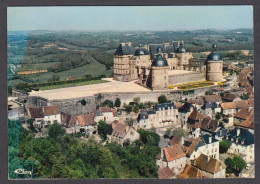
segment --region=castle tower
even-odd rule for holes
[[[168,89],[169,82],[168,75],[169,66],[167,60],[163,57],[161,53],[159,53],[159,54],[153,61],[152,65],[151,87],[154,90],[163,90]]]
[[[190,59],[193,58],[192,54],[189,52],[187,52],[185,46],[184,48],[184,43],[183,41],[179,44],[179,41],[178,44],[179,46],[178,47],[176,51],[176,56],[178,59],[179,70],[180,69],[182,69],[187,70],[188,68]]]
[[[218,82],[219,81],[223,81],[223,63],[222,56],[218,53],[216,52],[216,48],[217,48],[216,44],[213,44],[212,49],[213,47],[213,51],[208,55],[206,63],[206,80],[210,81],[214,81]]]

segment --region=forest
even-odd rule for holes
[[[19,121],[14,121],[8,120],[8,140],[9,146],[8,150],[9,160],[9,176],[11,179],[22,178],[69,178],[73,179],[84,178],[157,178],[157,167],[155,161],[155,157],[160,151],[158,144],[160,140],[159,135],[153,132],[149,132],[144,130],[139,131],[141,138],[131,145],[125,145],[123,147],[114,143],[110,143],[103,146],[92,139],[91,138],[87,141],[80,139],[77,134],[67,134],[65,130],[60,124],[56,123],[48,127],[48,136],[44,138],[35,138],[34,133],[30,130],[24,129]],[[15,174],[14,171],[19,168],[22,168],[26,171],[33,171],[32,175],[23,175]]]

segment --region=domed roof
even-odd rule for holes
[[[147,49],[143,48],[140,48],[135,51],[135,56],[145,55],[149,55],[149,51]]]
[[[169,66],[167,61],[160,53],[153,61],[152,66],[157,67],[164,67]]]
[[[185,53],[186,51],[186,49],[182,43],[177,50],[176,52],[179,53]]]
[[[214,51],[208,55],[207,60],[210,61],[218,61],[222,60],[222,56],[218,53],[215,51]]]
[[[207,60],[208,61],[221,61],[222,59],[222,58],[221,54],[217,53],[216,51],[217,45],[215,44],[212,45],[213,51],[208,55]]]

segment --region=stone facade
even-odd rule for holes
[[[138,80],[139,84],[144,86],[149,87],[154,90],[163,90],[168,89],[169,85],[173,85],[178,84],[198,81],[205,80],[205,79],[213,81],[223,81],[222,70],[223,64],[222,57],[214,57],[220,55],[214,52],[211,53],[207,59],[194,59],[192,53],[186,51],[184,47],[183,42],[177,49],[173,43],[155,44],[145,45],[144,47],[134,48],[132,43],[121,43],[117,49],[114,55],[114,79],[122,81],[127,81]],[[193,74],[186,74],[182,76],[169,76],[168,72],[172,70],[180,70],[193,71]],[[154,64],[159,56],[162,56],[166,63],[162,66]]]

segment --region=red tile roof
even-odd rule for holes
[[[245,120],[249,117],[252,110],[250,111],[249,112],[247,108],[243,108],[237,112],[234,116],[235,118],[244,119]]]
[[[201,113],[196,110],[193,110],[189,116],[188,118],[194,120],[199,120],[204,118],[205,116],[201,114]]]
[[[177,144],[173,145],[174,146],[164,148],[163,152],[164,152],[165,157],[167,161],[168,162],[178,159],[182,157],[185,157],[186,155],[181,148],[181,146]]]
[[[75,117],[72,115],[67,114],[63,112],[61,112],[61,120],[62,126],[63,124],[66,128],[73,127],[76,125],[76,117]]]
[[[210,173],[214,174],[221,171],[222,170],[226,168],[225,164],[221,163],[221,161],[211,157],[210,156],[208,161],[208,156],[203,154],[201,154],[195,161],[195,162],[194,166],[199,169]]]
[[[78,122],[80,126],[84,126],[93,125],[97,123],[94,121],[94,115],[96,114],[92,113],[89,113],[89,114],[78,116],[77,117]]]
[[[205,101],[208,102],[222,102],[222,100],[220,96],[218,95],[206,95],[205,97]]]
[[[187,164],[184,169],[182,173],[177,177],[180,178],[186,178],[184,179],[193,178],[201,178],[203,177],[202,172],[198,169],[194,167],[191,165],[189,165]]]
[[[251,110],[250,113],[249,117],[244,121],[239,124],[238,126],[241,127],[245,128],[254,129],[254,110]]]
[[[158,171],[158,175],[159,179],[167,179],[171,178],[175,175],[174,172],[168,167],[164,167],[166,168],[163,168]]]
[[[222,103],[221,106],[223,109],[236,109],[235,103],[233,102],[228,102],[226,103]]]
[[[58,106],[44,106],[43,108],[43,112],[45,116],[55,115],[60,114],[60,112]]]
[[[182,148],[184,152],[185,152],[188,157],[190,157],[195,150],[199,143],[202,143],[203,144],[200,139],[201,138],[190,138],[183,144]],[[185,143],[189,143],[188,144],[187,147]]]

